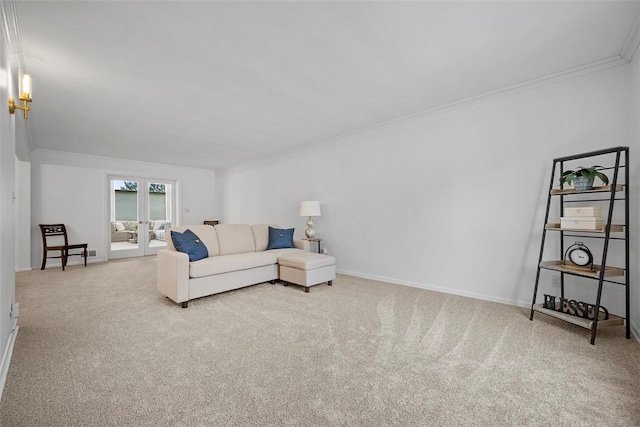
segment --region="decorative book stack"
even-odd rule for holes
[[[600,230],[604,228],[604,220],[602,217],[600,208],[590,207],[577,207],[575,208],[565,208],[564,213],[565,216],[561,217],[561,228],[565,229]]]

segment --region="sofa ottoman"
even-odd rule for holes
[[[335,258],[328,255],[305,252],[281,256],[278,261],[279,265],[279,277],[281,281],[285,282],[285,286],[289,283],[297,284],[304,287],[305,292],[309,292],[309,287],[326,282],[330,287],[335,277]]]

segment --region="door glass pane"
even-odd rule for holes
[[[148,196],[147,202],[149,223],[149,247],[166,247],[166,234],[171,224],[172,212],[171,205],[172,207],[171,198],[172,188],[171,184],[158,182],[148,182],[147,192]]]
[[[115,251],[133,249],[137,249],[139,245],[138,232],[139,225],[138,210],[138,181],[111,180],[111,213],[110,218],[111,234],[111,250]]]

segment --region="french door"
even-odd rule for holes
[[[109,206],[109,259],[151,255],[156,254],[159,249],[166,248],[166,236],[175,216],[175,182],[163,180],[121,176],[109,176],[108,182],[110,199]]]

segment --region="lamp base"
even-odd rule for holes
[[[314,228],[313,227],[313,221],[311,217],[310,216],[308,220],[306,223],[307,227],[305,231],[305,236],[308,238],[315,238],[316,234],[316,232]]]

